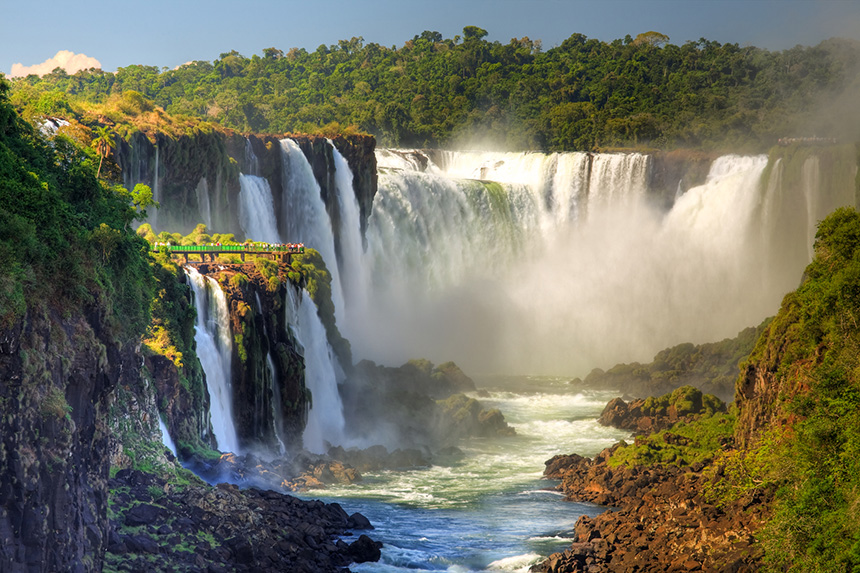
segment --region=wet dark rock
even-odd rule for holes
[[[114,523],[115,530],[109,537],[107,560],[118,570],[146,570],[146,555],[157,555],[164,570],[256,572],[304,571],[318,573],[339,571],[350,563],[378,560],[380,544],[363,535],[350,545],[338,538],[355,529],[373,529],[368,520],[356,512],[350,515],[338,504],[302,500],[270,490],[244,489],[226,483],[213,486],[194,484],[172,489],[159,477],[153,474],[143,481],[137,476],[126,475],[130,480],[150,483],[146,486],[115,479],[111,482],[125,493],[111,500],[115,516],[125,515],[124,523]],[[151,502],[139,500],[150,498],[154,486],[164,492]],[[145,522],[147,534],[129,524]],[[193,552],[181,548],[194,547]]]
[[[371,523],[365,516],[361,514],[356,512],[349,516],[348,525],[350,529],[360,530],[364,530],[375,529]]]
[[[370,562],[374,562],[379,560],[381,556],[381,551],[382,543],[373,540],[367,536],[362,534],[359,539],[348,546],[348,554],[354,562],[359,563]]]
[[[134,506],[126,513],[124,523],[126,526],[133,527],[144,525],[149,525],[164,520],[168,512],[164,508],[145,503],[141,503]]]

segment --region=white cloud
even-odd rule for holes
[[[34,74],[41,76],[49,73],[58,67],[65,69],[67,73],[72,74],[84,69],[95,68],[101,68],[101,64],[97,59],[81,54],[76,54],[67,50],[61,50],[52,58],[42,63],[31,66],[25,66],[20,63],[13,63],[9,77],[26,77],[27,75]]]

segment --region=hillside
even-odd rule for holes
[[[97,109],[132,91],[174,115],[199,117],[244,132],[266,133],[340,131],[349,126],[371,133],[387,146],[480,146],[483,141],[508,149],[590,150],[632,145],[662,148],[691,147],[764,151],[782,138],[808,136],[854,138],[846,113],[857,92],[858,44],[834,38],[818,45],[776,52],[701,39],[676,45],[657,31],[605,42],[574,33],[558,46],[544,51],[540,41],[516,37],[506,44],[486,41],[487,30],[467,25],[461,35],[446,39],[439,32],[425,31],[398,46],[382,46],[356,37],[314,50],[266,48],[261,55],[246,56],[232,50],[211,61],[194,61],[171,71],[141,64],[122,67],[114,74],[91,69],[70,76],[62,71],[14,80],[14,103],[27,114],[64,115],[72,108]]]

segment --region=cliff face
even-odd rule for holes
[[[25,314],[24,318],[0,333],[0,400],[4,414],[0,423],[0,571],[100,571],[108,527],[107,512],[110,443],[107,421],[114,399],[113,390],[121,385],[134,385],[139,374],[140,357],[134,344],[116,342],[105,329],[103,318],[94,312],[78,312],[67,318],[53,312],[44,315]]]
[[[241,135],[233,132],[198,130],[189,135],[174,137],[161,133],[136,133],[127,140],[121,140],[114,158],[122,169],[124,185],[130,190],[138,183],[148,184],[162,207],[149,219],[157,233],[163,230],[185,234],[202,222],[216,232],[242,234],[238,218],[239,173],[266,177],[272,190],[275,212],[280,214],[284,183],[282,154],[279,137],[263,135]],[[371,135],[336,136],[331,141],[347,161],[353,176],[353,186],[360,209],[362,236],[366,228],[366,223],[377,187],[375,140]],[[334,186],[334,161],[331,147],[323,136],[289,135],[299,145],[311,165],[336,234],[338,229],[339,213]]]
[[[263,447],[277,451],[282,442],[286,448],[300,448],[309,402],[304,380],[304,360],[285,323],[286,289],[296,287],[286,280],[287,268],[283,262],[280,269],[273,263],[268,266],[258,260],[258,264],[200,265],[198,271],[216,278],[225,293],[230,313],[230,327],[234,338],[232,364],[233,418],[240,443],[244,448]],[[273,273],[271,277],[264,276],[258,267]]]

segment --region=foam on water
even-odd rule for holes
[[[551,552],[563,549],[580,514],[595,516],[604,509],[594,505],[565,502],[559,492],[547,490],[553,483],[542,480],[543,463],[555,454],[575,452],[591,456],[630,434],[597,424],[596,419],[612,392],[561,393],[568,386],[561,380],[538,380],[536,387],[544,391],[516,392],[514,383],[488,389],[492,398],[483,400],[486,406],[514,407],[503,411],[517,431],[517,437],[472,439],[459,445],[465,457],[456,463],[404,471],[386,471],[364,474],[362,482],[348,486],[333,486],[324,492],[328,501],[335,500],[367,516],[375,526],[374,537],[384,542],[382,562],[375,564],[363,564],[355,567],[355,571],[513,571],[524,570]],[[556,404],[554,408],[542,408],[541,404]]]

